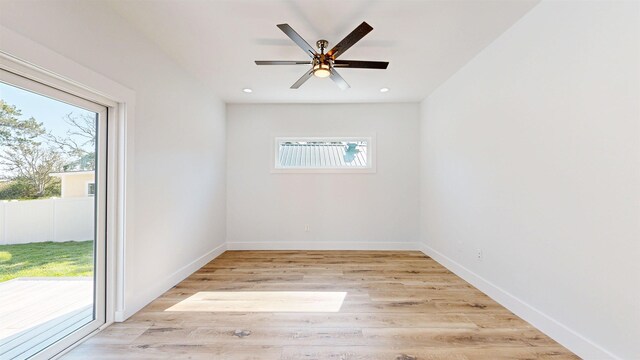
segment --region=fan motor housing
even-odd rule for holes
[[[329,42],[327,40],[321,39],[322,40],[318,40],[316,43],[317,48],[320,49],[320,53],[323,54],[324,54],[324,50],[329,47],[328,46]]]

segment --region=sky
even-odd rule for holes
[[[95,113],[78,107],[25,90],[0,82],[0,99],[11,105],[15,105],[22,113],[20,118],[25,119],[32,117],[41,122],[46,130],[57,136],[65,137],[67,131],[71,128],[64,120],[65,116],[70,113],[77,115],[88,115],[95,116]],[[0,178],[3,174],[3,170],[0,167]]]
[[[64,136],[69,126],[63,120],[64,116],[70,113],[78,115],[87,114],[96,114],[90,111],[68,104],[37,94],[22,89],[0,82],[0,98],[9,104],[14,105],[23,112],[21,118],[26,119],[32,117],[43,124],[46,129],[59,136]]]

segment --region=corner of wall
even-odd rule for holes
[[[150,287],[139,292],[136,300],[128,304],[123,310],[116,313],[116,321],[124,321],[133,315],[174,286],[182,281],[208,263],[222,254],[227,250],[227,244],[223,243],[202,256],[181,268],[176,271],[169,276],[161,279]]]
[[[468,282],[488,296],[500,304],[573,352],[586,359],[620,359],[605,349],[559,322],[515,296],[452,259],[423,243],[421,248],[422,252],[461,278]]]

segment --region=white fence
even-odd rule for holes
[[[67,241],[77,241],[92,240],[94,236],[94,197],[83,197],[81,198],[67,198],[20,201],[0,201],[0,245],[52,241],[58,242]]]

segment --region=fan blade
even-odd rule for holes
[[[349,60],[335,60],[333,66],[341,68],[354,68],[377,69],[387,69],[389,62],[375,61],[371,61]]]
[[[349,88],[350,88],[349,84],[345,81],[335,69],[331,69],[331,73],[330,78],[339,86],[341,90],[345,90]]]
[[[312,58],[314,57],[316,53],[315,49],[310,46],[292,27],[287,24],[280,24],[276,26],[281,30],[290,38]]]
[[[338,57],[357,42],[360,40],[371,31],[374,29],[371,26],[365,22],[361,24],[342,40],[330,50],[327,54],[334,59]]]
[[[311,70],[307,72],[289,88],[293,89],[297,89],[310,78],[311,78],[313,74],[313,70]]]
[[[313,61],[255,61],[256,65],[311,65]]]

